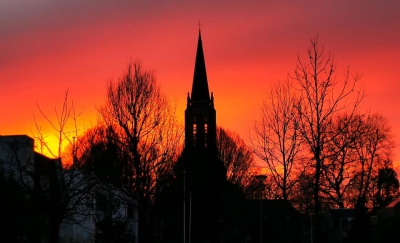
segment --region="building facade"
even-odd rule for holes
[[[8,136],[0,136],[0,168],[1,176],[0,187],[4,188],[1,195],[9,201],[13,200],[15,205],[10,205],[6,203],[0,205],[8,207],[5,211],[0,210],[0,217],[5,220],[9,218],[10,222],[5,223],[16,227],[10,227],[8,234],[2,234],[12,241],[18,239],[25,239],[31,242],[111,242],[107,239],[125,239],[117,242],[137,242],[138,223],[137,206],[136,201],[125,197],[119,190],[108,184],[101,183],[93,177],[88,176],[91,172],[83,172],[76,168],[72,169],[63,169],[59,158],[52,159],[34,151],[34,139],[24,135],[10,135]],[[19,191],[19,198],[15,198],[10,194],[15,194]],[[14,184],[10,183],[11,178]]]

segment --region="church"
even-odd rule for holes
[[[181,243],[214,243],[227,242],[232,243],[255,242],[301,242],[303,224],[301,215],[288,201],[280,200],[262,200],[255,198],[246,198],[242,188],[229,182],[226,175],[227,171],[223,162],[219,159],[217,141],[217,125],[214,95],[209,89],[201,32],[199,31],[191,91],[187,95],[187,105],[185,111],[185,135],[184,148],[174,168],[174,178],[171,183],[162,190],[155,200],[155,214],[153,234],[156,242]],[[284,211],[289,217],[282,217]],[[285,224],[291,225],[286,229]],[[290,234],[286,231],[290,227]],[[264,208],[262,212],[260,206]]]
[[[239,189],[227,181],[226,170],[222,161],[218,159],[216,140],[217,124],[213,93],[209,91],[204,53],[201,33],[199,29],[197,48],[191,92],[187,96],[187,104],[185,112],[185,138],[183,151],[174,169],[175,180],[163,194],[159,201],[163,202],[158,205],[163,222],[162,236],[159,242],[171,242],[212,243],[221,242],[222,231],[226,231],[225,215],[234,215],[228,212],[230,207],[224,202],[227,197],[231,200],[233,195],[239,198],[235,201],[245,200]]]
[[[182,157],[182,170],[184,171],[185,201],[189,200],[189,210],[183,218],[189,215],[187,219],[189,223],[187,231],[192,242],[220,242],[220,204],[221,186],[226,180],[226,171],[222,161],[217,158],[216,135],[216,111],[214,107],[214,97],[212,92],[210,96],[208,84],[205,61],[200,30],[199,33],[193,80],[191,93],[187,96],[187,106],[185,112],[185,145]]]

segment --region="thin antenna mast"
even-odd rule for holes
[[[191,219],[192,215],[192,192],[190,189],[190,201],[189,208],[190,206],[189,219],[189,243],[191,242],[191,221],[192,217]]]
[[[185,210],[186,212],[185,207],[185,182],[186,184],[185,179],[185,171],[183,171],[183,242],[185,243],[186,241],[186,221]]]

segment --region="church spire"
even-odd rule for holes
[[[199,27],[199,33],[197,50],[195,66],[193,82],[192,86],[191,99],[193,101],[205,101],[210,100],[210,96],[209,91],[207,78],[205,62],[202,44],[201,34],[200,29],[200,25]]]

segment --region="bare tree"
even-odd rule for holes
[[[122,175],[127,173],[125,163],[127,155],[123,149],[114,143],[116,135],[111,127],[107,127],[102,124],[97,124],[96,126],[85,131],[85,133],[78,137],[74,145],[74,148],[70,148],[70,150],[74,149],[74,163],[79,165],[86,170],[93,172],[100,181],[118,186],[122,185]]]
[[[106,125],[111,128],[116,136],[113,138],[115,143],[127,153],[126,170],[122,176],[126,182],[122,189],[124,193],[134,199],[138,201],[138,231],[139,242],[148,242],[149,233],[147,216],[154,194],[160,185],[159,180],[166,172],[167,168],[172,168],[172,162],[176,160],[177,153],[180,149],[182,133],[180,127],[176,127],[177,122],[174,109],[171,108],[166,98],[161,92],[159,87],[157,86],[155,76],[153,72],[144,70],[140,62],[128,63],[127,69],[117,81],[110,80],[107,87],[107,97],[106,104],[100,108],[100,112]]]
[[[57,152],[52,151],[47,142],[45,137],[41,131],[41,128],[35,120],[37,131],[35,138],[39,143],[37,147],[42,152],[46,151],[50,152],[52,156],[57,157],[54,169],[54,172],[57,179],[51,187],[52,189],[50,193],[53,194],[47,214],[49,218],[50,232],[50,242],[59,242],[59,229],[61,224],[81,224],[89,218],[93,216],[93,212],[90,207],[93,201],[92,189],[97,185],[98,181],[91,172],[83,169],[79,163],[72,163],[72,159],[75,151],[74,140],[78,135],[77,119],[81,113],[77,114],[73,102],[68,102],[68,91],[66,91],[61,110],[55,109],[56,121],[54,121],[45,114],[38,104],[37,105],[41,114],[54,130],[58,140],[58,145]],[[70,154],[64,152],[63,148],[67,145],[71,146]],[[69,123],[74,124],[71,130],[66,129]]]
[[[68,95],[69,91],[67,90],[65,93],[63,102],[60,110],[54,109],[56,119],[55,121],[49,118],[41,108],[37,102],[37,107],[41,115],[46,121],[54,130],[54,134],[57,138],[57,151],[52,150],[46,138],[42,132],[41,127],[37,121],[34,114],[34,118],[37,131],[34,137],[37,144],[36,148],[43,154],[49,153],[53,157],[65,159],[71,159],[70,154],[63,155],[64,147],[68,145],[72,145],[74,141],[73,140],[78,137],[79,128],[78,127],[77,121],[80,115],[83,113],[84,109],[78,113],[76,112],[75,107],[73,101],[69,102],[68,99]],[[71,129],[67,128],[68,125],[72,125]]]
[[[374,182],[374,178],[378,177],[378,171],[383,168],[392,166],[386,162],[390,161],[391,150],[393,147],[393,142],[391,134],[391,130],[385,118],[379,114],[374,114],[370,115],[358,116],[358,133],[353,145],[355,153],[355,158],[354,173],[349,183],[352,189],[351,195],[349,195],[354,206],[357,202],[362,201],[365,203],[371,202],[374,193],[373,190],[378,185]]]
[[[339,114],[332,119],[328,126],[329,133],[335,137],[329,139],[329,145],[325,147],[325,154],[329,155],[326,160],[322,169],[322,179],[320,184],[321,193],[322,193],[321,197],[327,207],[332,207],[336,205],[341,208],[344,207],[344,199],[348,198],[349,188],[351,184],[349,183],[353,175],[356,161],[355,155],[354,144],[357,139],[359,139],[360,134],[359,129],[360,131],[359,115],[354,115],[351,118],[348,113]]]
[[[345,202],[350,206],[355,206],[361,199],[372,208],[373,202],[373,191],[377,184],[375,180],[378,174],[378,170],[386,166],[392,167],[385,162],[390,158],[390,151],[393,144],[391,137],[390,130],[385,119],[380,115],[376,114],[372,115],[364,114],[353,114],[351,118],[346,112],[335,117],[327,128],[334,137],[329,139],[330,143],[324,149],[324,153],[331,156],[326,158],[325,164],[322,169],[321,186],[321,198],[327,206],[331,207],[336,204],[339,207],[343,207]]]
[[[313,182],[312,178],[313,178],[312,174],[307,170],[308,166],[304,166],[302,170],[298,172],[296,180],[296,184],[294,186],[293,193],[290,200],[293,205],[301,212],[308,216],[312,215],[314,210],[313,195]]]
[[[298,117],[296,107],[298,100],[293,90],[292,85],[289,81],[281,82],[271,85],[268,101],[265,101],[261,109],[261,119],[255,123],[253,130],[254,135],[250,140],[256,156],[265,161],[269,169],[271,177],[280,190],[281,198],[287,201],[295,180],[293,170],[295,162],[300,150],[300,138],[298,128]]]
[[[234,184],[238,185],[243,188],[248,180],[249,175],[249,169],[253,164],[253,156],[251,151],[240,137],[240,136],[233,132],[224,129],[220,127],[217,130],[217,155],[219,159],[223,162],[227,171],[227,179]]]
[[[308,56],[307,61],[302,61],[299,55],[293,78],[298,85],[300,90],[300,100],[297,105],[297,109],[299,116],[299,130],[304,141],[304,144],[310,152],[313,163],[313,189],[314,211],[315,215],[319,215],[321,210],[320,199],[320,187],[322,172],[326,159],[332,155],[324,153],[324,148],[331,142],[328,140],[336,138],[335,134],[330,134],[328,127],[334,115],[341,111],[347,110],[352,117],[363,96],[362,90],[355,90],[357,84],[361,77],[358,73],[352,78],[348,68],[340,84],[336,78],[336,65],[333,58],[329,52],[326,56],[323,48],[318,47],[318,38],[311,39],[311,46],[307,51]],[[317,241],[320,231],[320,224],[319,217],[316,218]],[[353,92],[355,92],[356,96],[351,104],[347,103]]]
[[[375,204],[374,202],[376,208],[383,208],[387,206],[399,193],[399,182],[397,174],[394,169],[388,166],[385,167],[380,169],[379,169],[377,177],[375,177],[375,179],[377,186],[377,190],[375,194]]]

